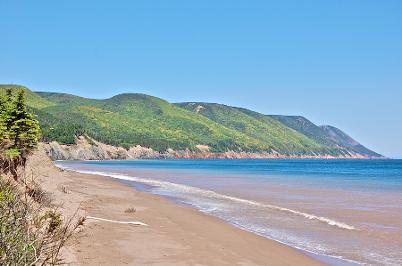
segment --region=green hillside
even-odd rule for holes
[[[29,105],[37,115],[42,129],[42,140],[47,141],[56,141],[66,144],[74,144],[75,136],[85,134],[103,143],[128,147],[139,144],[160,151],[164,151],[169,148],[180,150],[186,149],[197,150],[196,145],[208,145],[210,152],[224,152],[228,150],[254,152],[276,152],[283,155],[342,155],[346,153],[346,149],[332,140],[328,141],[321,141],[314,136],[271,117],[248,110],[218,104],[192,103],[173,104],[158,98],[142,94],[121,94],[108,99],[101,100],[89,99],[63,93],[33,92],[24,87],[13,85],[0,85],[0,94],[4,94],[6,88],[16,89],[21,88],[27,91]]]
[[[320,154],[341,155],[345,153],[343,149],[340,149],[334,145],[329,146],[315,141],[307,136],[295,130],[288,127],[276,120],[270,117],[250,110],[228,106],[220,104],[204,103],[178,103],[177,105],[186,109],[202,115],[214,121],[227,127],[241,132],[248,135],[262,143],[266,143],[268,146],[281,153],[288,154],[296,154],[300,155],[315,154]]]
[[[79,134],[86,134],[102,142],[114,145],[121,145],[127,147],[132,145],[139,144],[162,151],[168,148],[179,149],[189,148],[193,150],[197,144],[209,145],[214,151],[221,151],[225,149],[238,149],[251,150],[258,149],[258,143],[234,130],[229,130],[222,126],[202,117],[186,111],[158,98],[139,94],[129,94],[119,95],[106,100],[95,100],[81,99],[74,103],[63,99],[65,94],[56,99],[54,94],[38,93],[41,97],[58,104],[38,110],[38,114],[47,140],[57,140],[63,142],[72,143],[74,135],[72,130]]]
[[[324,130],[307,119],[301,116],[292,116],[274,115],[270,115],[270,117],[293,129],[302,133],[312,139],[324,145],[328,145],[337,146],[337,143],[330,138],[328,136]]]
[[[300,132],[321,144],[342,147],[350,151],[374,157],[380,157],[381,155],[375,152],[370,150],[359,143],[355,140],[339,129],[332,126],[317,126],[307,119],[303,117],[299,116],[291,116],[271,115],[270,117],[279,121],[285,125]]]
[[[9,88],[13,90],[14,91],[18,89],[21,89],[25,91],[27,96],[27,104],[32,108],[43,108],[55,105],[53,103],[44,99],[24,86],[14,85],[7,85],[9,84],[4,85],[0,84],[0,96],[5,94],[6,89]]]
[[[327,135],[328,137],[329,138],[339,145],[343,147],[347,147],[348,149],[361,154],[365,154],[372,157],[380,157],[381,155],[365,147],[352,138],[344,132],[337,128],[332,126],[325,125],[320,127]]]

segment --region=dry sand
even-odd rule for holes
[[[60,209],[65,217],[70,217],[79,209],[78,216],[93,216],[111,220],[128,221],[142,221],[150,226],[135,226],[88,219],[85,223],[69,242],[67,247],[63,252],[65,262],[71,265],[202,265],[321,265],[321,263],[305,255],[297,250],[273,241],[242,230],[228,224],[217,218],[209,216],[191,208],[173,203],[166,199],[153,195],[141,192],[106,177],[63,171],[55,167],[53,163],[45,154],[42,146],[38,151],[28,162],[27,173],[36,176],[45,190],[51,192],[55,203],[60,205]],[[132,207],[137,210],[133,213],[125,213],[126,209]]]

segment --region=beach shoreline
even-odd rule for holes
[[[160,265],[322,265],[322,263],[308,256],[301,251],[272,240],[248,232],[226,223],[218,218],[210,216],[189,207],[176,204],[162,197],[138,191],[117,181],[107,177],[68,171],[57,168],[47,156],[42,147],[28,161],[27,172],[38,179],[44,190],[51,193],[51,197],[66,219],[76,214],[76,217],[85,216],[91,216],[109,220],[124,221],[140,221],[150,226],[136,226],[125,224],[118,224],[102,220],[87,219],[80,231],[75,234],[63,252],[65,262],[70,265],[141,265],[145,264]],[[136,211],[126,212],[132,207]]]

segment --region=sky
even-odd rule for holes
[[[40,1],[0,0],[0,82],[24,85],[35,91],[65,92],[92,98],[107,98],[122,92],[140,92],[163,98],[171,102],[194,101],[215,102],[247,108],[267,114],[302,115],[319,125],[329,124],[340,128],[368,147],[389,157],[402,158],[402,0],[373,1],[369,0],[306,1],[261,1],[189,0],[99,1]]]

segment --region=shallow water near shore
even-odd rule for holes
[[[124,161],[58,161],[57,166],[64,168],[89,173],[99,174],[116,178],[129,185],[133,185],[138,189],[167,197],[175,201],[189,205],[206,213],[220,218],[241,228],[317,255],[320,260],[333,265],[345,265],[356,263],[375,265],[402,265],[402,160],[330,160],[292,159],[248,160],[146,160]]]

